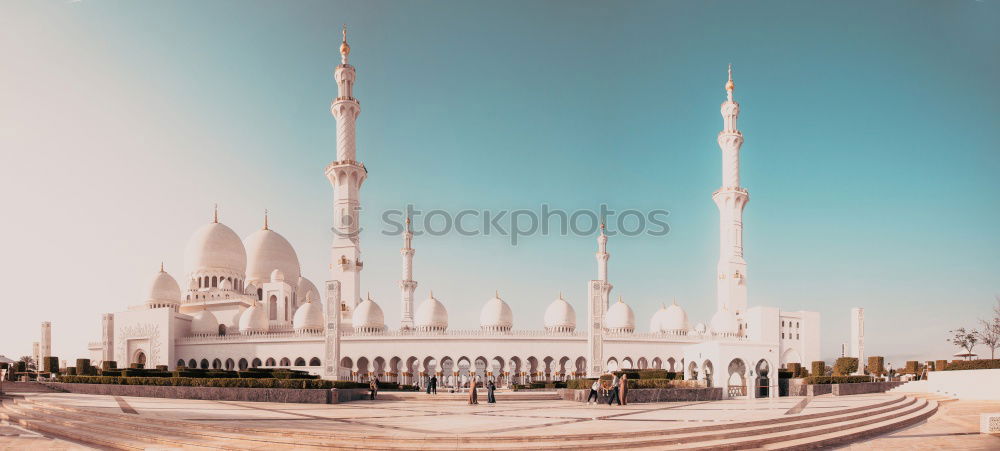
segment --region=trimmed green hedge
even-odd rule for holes
[[[67,376],[58,377],[59,382],[74,383],[133,385],[166,386],[222,387],[257,388],[321,389],[331,389],[368,388],[368,384],[348,381],[332,381],[316,379],[279,379],[271,378],[267,379],[253,378],[198,378],[176,377],[127,377],[105,376]]]
[[[581,379],[572,379],[567,382],[567,389],[590,389],[594,381],[598,379],[594,378],[583,378]]]
[[[831,384],[856,383],[871,382],[872,378],[869,376],[812,376],[810,377],[804,378],[804,383],[818,385]]]
[[[811,369],[810,374],[813,376],[823,376],[825,373],[825,361],[813,361],[811,364]]]
[[[842,357],[837,359],[833,371],[833,376],[848,376],[857,371],[859,367],[858,358],[850,357]]]
[[[886,372],[884,364],[884,357],[878,356],[870,356],[868,359],[868,373],[873,375],[880,376],[885,374]]]
[[[981,359],[983,360],[953,361],[946,365],[944,369],[949,371],[962,370],[989,369],[1000,369],[1000,359]]]
[[[936,360],[935,363],[935,370],[938,371],[942,371],[947,369],[948,368],[948,364],[947,360]]]
[[[47,356],[43,358],[44,367],[43,368],[44,372],[49,373],[59,373],[59,361],[58,357],[52,356]]]
[[[101,368],[102,371],[112,370],[117,368],[117,366],[116,361],[102,361]]]

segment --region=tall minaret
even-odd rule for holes
[[[605,226],[602,222],[601,230],[598,240],[598,250],[596,257],[598,264],[598,280],[591,280],[588,284],[588,314],[587,318],[588,352],[587,373],[588,377],[598,377],[604,373],[605,365],[603,350],[604,318],[609,306],[610,292],[613,286],[608,282],[607,265],[610,256],[607,250],[607,236],[605,232]]]
[[[740,186],[739,172],[740,162],[739,152],[744,140],[742,134],[737,128],[737,120],[739,113],[739,104],[733,100],[734,83],[732,79],[732,69],[730,64],[729,69],[729,78],[725,86],[727,93],[727,100],[721,104],[721,113],[724,119],[724,127],[718,136],[718,143],[722,152],[722,187],[713,194],[713,199],[720,211],[720,254],[718,264],[717,307],[720,311],[725,306],[728,310],[740,315],[744,312],[747,306],[746,273],[746,263],[743,255],[742,232],[743,228],[742,219],[743,210],[749,199],[748,191]]]
[[[418,282],[413,280],[412,262],[415,251],[412,247],[412,240],[411,221],[409,217],[406,220],[406,226],[404,234],[404,246],[401,250],[402,260],[402,278],[400,282],[401,292],[401,313],[400,330],[406,330],[413,329],[414,325],[413,320],[413,294]]]
[[[355,68],[348,63],[350,48],[347,42],[345,25],[343,29],[343,39],[340,47],[341,64],[336,67],[334,74],[338,87],[338,95],[331,105],[331,111],[337,122],[337,159],[326,167],[325,173],[334,188],[334,238],[332,247],[331,278],[340,282],[341,298],[341,321],[349,321],[354,307],[360,302],[360,271],[364,268],[360,257],[359,232],[360,188],[367,176],[367,170],[363,164],[356,160],[355,133],[355,122],[360,113],[359,102],[353,97],[353,89],[356,77]]]
[[[606,228],[605,224],[602,222],[600,226],[600,234],[598,238],[598,252],[596,253],[596,257],[598,264],[598,280],[607,283],[608,281],[608,263],[610,255],[607,251],[607,242],[608,238],[605,232]]]

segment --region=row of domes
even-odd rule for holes
[[[293,280],[302,275],[296,252],[292,246],[283,236],[268,228],[266,217],[264,228],[253,233],[241,241],[239,237],[232,229],[216,220],[198,229],[189,240],[185,252],[185,271],[192,277],[213,273],[239,275],[248,282],[260,284],[269,280],[272,273],[275,269]]]
[[[292,324],[294,330],[298,332],[322,332],[324,327],[323,307],[312,292],[307,292],[305,303],[298,307],[293,315]],[[263,304],[256,302],[239,314],[238,327],[240,333],[247,334],[267,333],[269,324],[267,313]],[[219,327],[220,323],[214,314],[206,308],[192,314],[191,334],[198,336],[207,336],[219,334]],[[226,331],[230,333],[235,331]]]

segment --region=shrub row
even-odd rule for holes
[[[886,374],[884,362],[884,357],[878,356],[869,356],[868,361],[867,372],[873,375],[880,376]]]
[[[969,360],[965,361],[957,360],[953,361],[945,366],[944,369],[952,371],[957,370],[993,369],[1000,369],[1000,359],[985,359],[981,360]]]
[[[133,385],[168,386],[219,387],[262,388],[317,389],[325,389],[336,388],[340,389],[357,388],[368,388],[368,384],[348,381],[334,381],[315,379],[279,379],[271,378],[267,379],[253,378],[198,378],[176,377],[129,377],[107,376],[77,376],[67,375],[58,377],[59,382],[74,383]]]
[[[870,376],[811,376],[803,379],[805,384],[833,384],[854,383],[871,382],[872,380]]]

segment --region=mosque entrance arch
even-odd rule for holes
[[[132,362],[133,363],[141,365],[144,369],[147,359],[144,351],[140,349],[136,351],[133,357]]]
[[[769,397],[769,389],[770,385],[769,374],[770,369],[767,361],[762,359],[757,364],[755,368],[756,378],[756,397],[763,398]]]
[[[709,360],[707,360],[702,364],[703,372],[703,378],[705,381],[707,387],[713,387],[712,377],[714,373],[713,363]]]
[[[746,365],[744,361],[738,358],[731,360],[728,366],[729,377],[728,378],[728,391],[729,397],[742,397],[747,395],[746,376]]]

